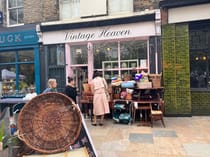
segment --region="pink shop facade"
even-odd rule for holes
[[[113,19],[75,23],[61,24],[41,24],[41,32],[42,36],[41,41],[44,47],[48,57],[48,62],[52,58],[57,58],[54,62],[57,66],[64,65],[64,77],[70,76],[75,78],[77,86],[81,89],[82,83],[91,81],[94,70],[98,70],[102,72],[106,80],[110,82],[112,77],[117,76],[123,79],[125,76],[130,74],[135,70],[136,72],[161,73],[161,63],[160,40],[160,23],[156,18],[155,14],[151,14],[147,15],[127,18]],[[50,57],[50,53],[55,53],[54,57]]]

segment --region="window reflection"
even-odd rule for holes
[[[105,61],[114,61],[118,60],[118,43],[116,42],[112,42],[114,43],[104,43],[94,44],[94,49],[93,47],[94,55],[94,68],[97,69],[101,69],[102,67],[102,62]]]
[[[128,41],[126,42],[121,42],[120,45],[121,56],[121,60],[134,59],[147,59],[147,42],[145,41]]]
[[[23,64],[19,65],[19,75],[18,88],[21,94],[22,92],[23,94],[28,92],[28,88],[34,86],[35,82],[34,81],[35,75],[34,64]],[[23,77],[20,77],[21,76]]]
[[[71,49],[71,60],[72,64],[87,64],[88,60],[87,45],[72,45],[70,49]]]
[[[191,88],[210,88],[210,78],[209,74],[210,66],[210,58],[209,60],[210,52],[210,46],[209,48],[210,42],[210,37],[209,39],[210,33],[209,24],[201,25],[203,24],[195,25],[197,24],[193,25],[194,24],[190,25],[190,34],[189,32],[190,38],[190,84]]]
[[[49,53],[48,52],[49,56],[48,59],[48,63],[50,66],[53,65],[65,65],[65,52],[64,45],[52,45],[48,47]]]
[[[2,93],[3,97],[5,95],[12,95],[16,89],[16,84],[15,80],[16,78],[16,74],[15,65],[9,65],[5,66],[0,66],[1,73],[0,76],[1,74],[2,89]]]
[[[8,0],[8,9],[7,7],[9,14],[8,14],[9,16],[9,25],[12,25],[19,24],[23,23],[23,0]]]
[[[6,63],[11,62],[15,62],[15,53],[13,50],[12,52],[8,51],[6,52],[1,52],[0,55],[0,63]]]
[[[34,61],[34,57],[33,50],[20,50],[22,51],[18,51],[18,57],[19,55],[18,60],[20,62],[25,62]]]
[[[197,52],[191,52],[191,66],[190,70],[191,68],[190,78],[191,88],[207,88],[208,74],[207,76],[208,66],[208,59],[205,53]]]
[[[123,77],[127,75],[132,75],[135,68],[139,68],[140,63],[143,68],[144,66],[144,70],[147,70],[147,41],[145,40],[138,40],[136,41],[118,41],[106,43],[100,43],[94,44],[93,48],[94,56],[94,69],[97,69],[103,71],[103,75],[108,82],[110,82],[111,77],[117,77],[120,75],[122,79]],[[120,49],[119,54],[118,52],[118,48]]]

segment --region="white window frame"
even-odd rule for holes
[[[133,0],[108,0],[108,14],[111,15],[125,13],[133,13],[134,8],[133,5],[134,4]]]
[[[6,1],[6,7],[7,7],[7,25],[8,25],[8,27],[13,27],[13,26],[20,26],[20,25],[23,25],[24,23],[16,23],[16,24],[10,24],[10,13],[9,13],[9,10],[12,10],[12,9],[20,9],[20,8],[23,8],[23,6],[16,6],[17,7],[9,8],[9,2],[10,0],[8,0]],[[16,22],[18,22],[18,17],[17,17],[17,21]],[[17,2],[17,0],[16,1]],[[23,0],[22,1],[23,1]],[[18,15],[17,15],[18,16]]]
[[[60,0],[59,3],[60,20],[64,20],[63,21],[65,20],[78,19],[80,18],[80,0]],[[64,9],[69,8],[69,14],[66,14],[66,11],[64,14],[63,9],[66,8]]]

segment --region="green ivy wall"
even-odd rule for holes
[[[210,115],[210,92],[208,91],[193,91],[191,92],[192,106],[192,115]]]
[[[170,24],[162,26],[162,49],[163,71],[163,82],[165,89],[164,95],[165,105],[165,115],[172,116],[191,116],[191,104],[190,81],[190,76],[189,78],[190,73],[189,50],[189,39],[188,24]]]

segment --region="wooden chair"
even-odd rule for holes
[[[151,114],[151,127],[153,127],[153,122],[156,121],[161,120],[163,126],[165,127],[164,118],[163,119],[164,115],[164,101],[162,100],[160,100],[159,109],[155,110],[152,108],[152,104],[150,104]]]
[[[91,110],[90,117],[91,117],[91,121],[92,121],[92,117],[93,113],[92,114],[93,110],[93,94],[90,92],[84,92],[83,90],[80,101],[82,113],[83,113],[85,117],[88,115],[89,115],[89,109]]]

